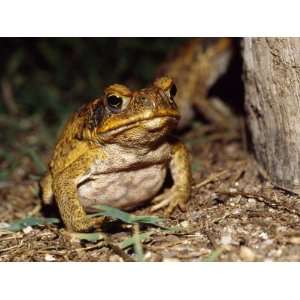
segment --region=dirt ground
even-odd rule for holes
[[[192,196],[186,212],[175,211],[169,219],[165,219],[164,224],[169,227],[176,226],[176,231],[167,231],[149,226],[140,226],[139,231],[150,235],[142,243],[144,261],[300,261],[300,202],[298,197],[272,186],[259,171],[251,157],[245,150],[241,130],[223,131],[194,122],[192,128],[181,135],[191,152],[192,158],[193,180]],[[119,247],[120,243],[133,234],[134,228],[130,225],[119,224],[105,228],[110,241],[89,242],[74,240],[61,225],[50,225],[35,227],[28,227],[19,232],[0,231],[0,261],[137,261],[136,252],[131,248],[123,250]],[[33,155],[29,156],[21,151],[14,159],[18,161],[18,166],[13,172],[9,179],[0,181],[0,220],[2,225],[27,216],[43,216],[44,212],[41,209],[36,172],[37,159]],[[16,137],[21,144],[36,139],[35,134],[31,130]],[[149,214],[149,205],[132,213],[136,214]],[[50,150],[42,151],[42,160],[46,161]],[[1,161],[1,168],[5,168],[7,162]],[[163,212],[158,211],[155,215],[163,217]],[[55,218],[60,215],[54,212]]]

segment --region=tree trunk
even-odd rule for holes
[[[258,162],[268,175],[273,184],[294,192],[300,194],[300,38],[245,38],[243,51],[244,63],[245,103],[247,115],[247,121],[251,136],[254,152]]]

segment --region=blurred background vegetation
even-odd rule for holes
[[[184,40],[179,38],[25,38],[3,38],[1,42],[0,53],[2,62],[1,75],[2,86],[4,81],[10,85],[18,111],[25,115],[39,113],[46,118],[52,117],[58,118],[79,103],[90,99],[100,94],[104,86],[118,81],[126,84],[141,85],[149,84],[153,78],[158,64],[163,61],[169,51]],[[0,113],[7,113],[7,108],[2,100],[0,107]]]
[[[32,173],[41,174],[45,170],[44,162],[51,151],[59,129],[71,112],[81,104],[100,95],[106,85],[117,82],[127,84],[131,87],[143,87],[153,81],[158,65],[163,62],[171,51],[186,40],[185,38],[0,38],[0,49],[1,65],[0,72],[1,90],[0,113],[0,180],[6,179],[15,170],[22,173],[22,168],[17,168],[25,157],[34,162]],[[26,173],[14,175],[23,177]]]

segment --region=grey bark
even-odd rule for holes
[[[300,192],[300,38],[245,38],[243,51],[244,63],[245,105],[247,116],[247,121],[251,136],[255,155],[258,162],[268,175],[272,182],[276,185],[299,194]]]

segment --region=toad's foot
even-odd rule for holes
[[[85,218],[77,218],[73,220],[71,224],[67,223],[66,224],[69,231],[78,232],[89,232],[100,229],[100,228],[103,223],[103,222],[107,221],[107,217],[102,217],[104,216],[99,217],[95,217],[91,218],[88,216],[83,217]]]
[[[151,202],[155,204],[151,207],[150,211],[153,212],[165,207],[166,207],[165,211],[165,215],[168,216],[172,213],[177,206],[179,207],[181,211],[186,211],[186,204],[189,197],[189,195],[186,191],[181,189],[175,186],[170,189],[165,190],[162,194],[155,197]]]

